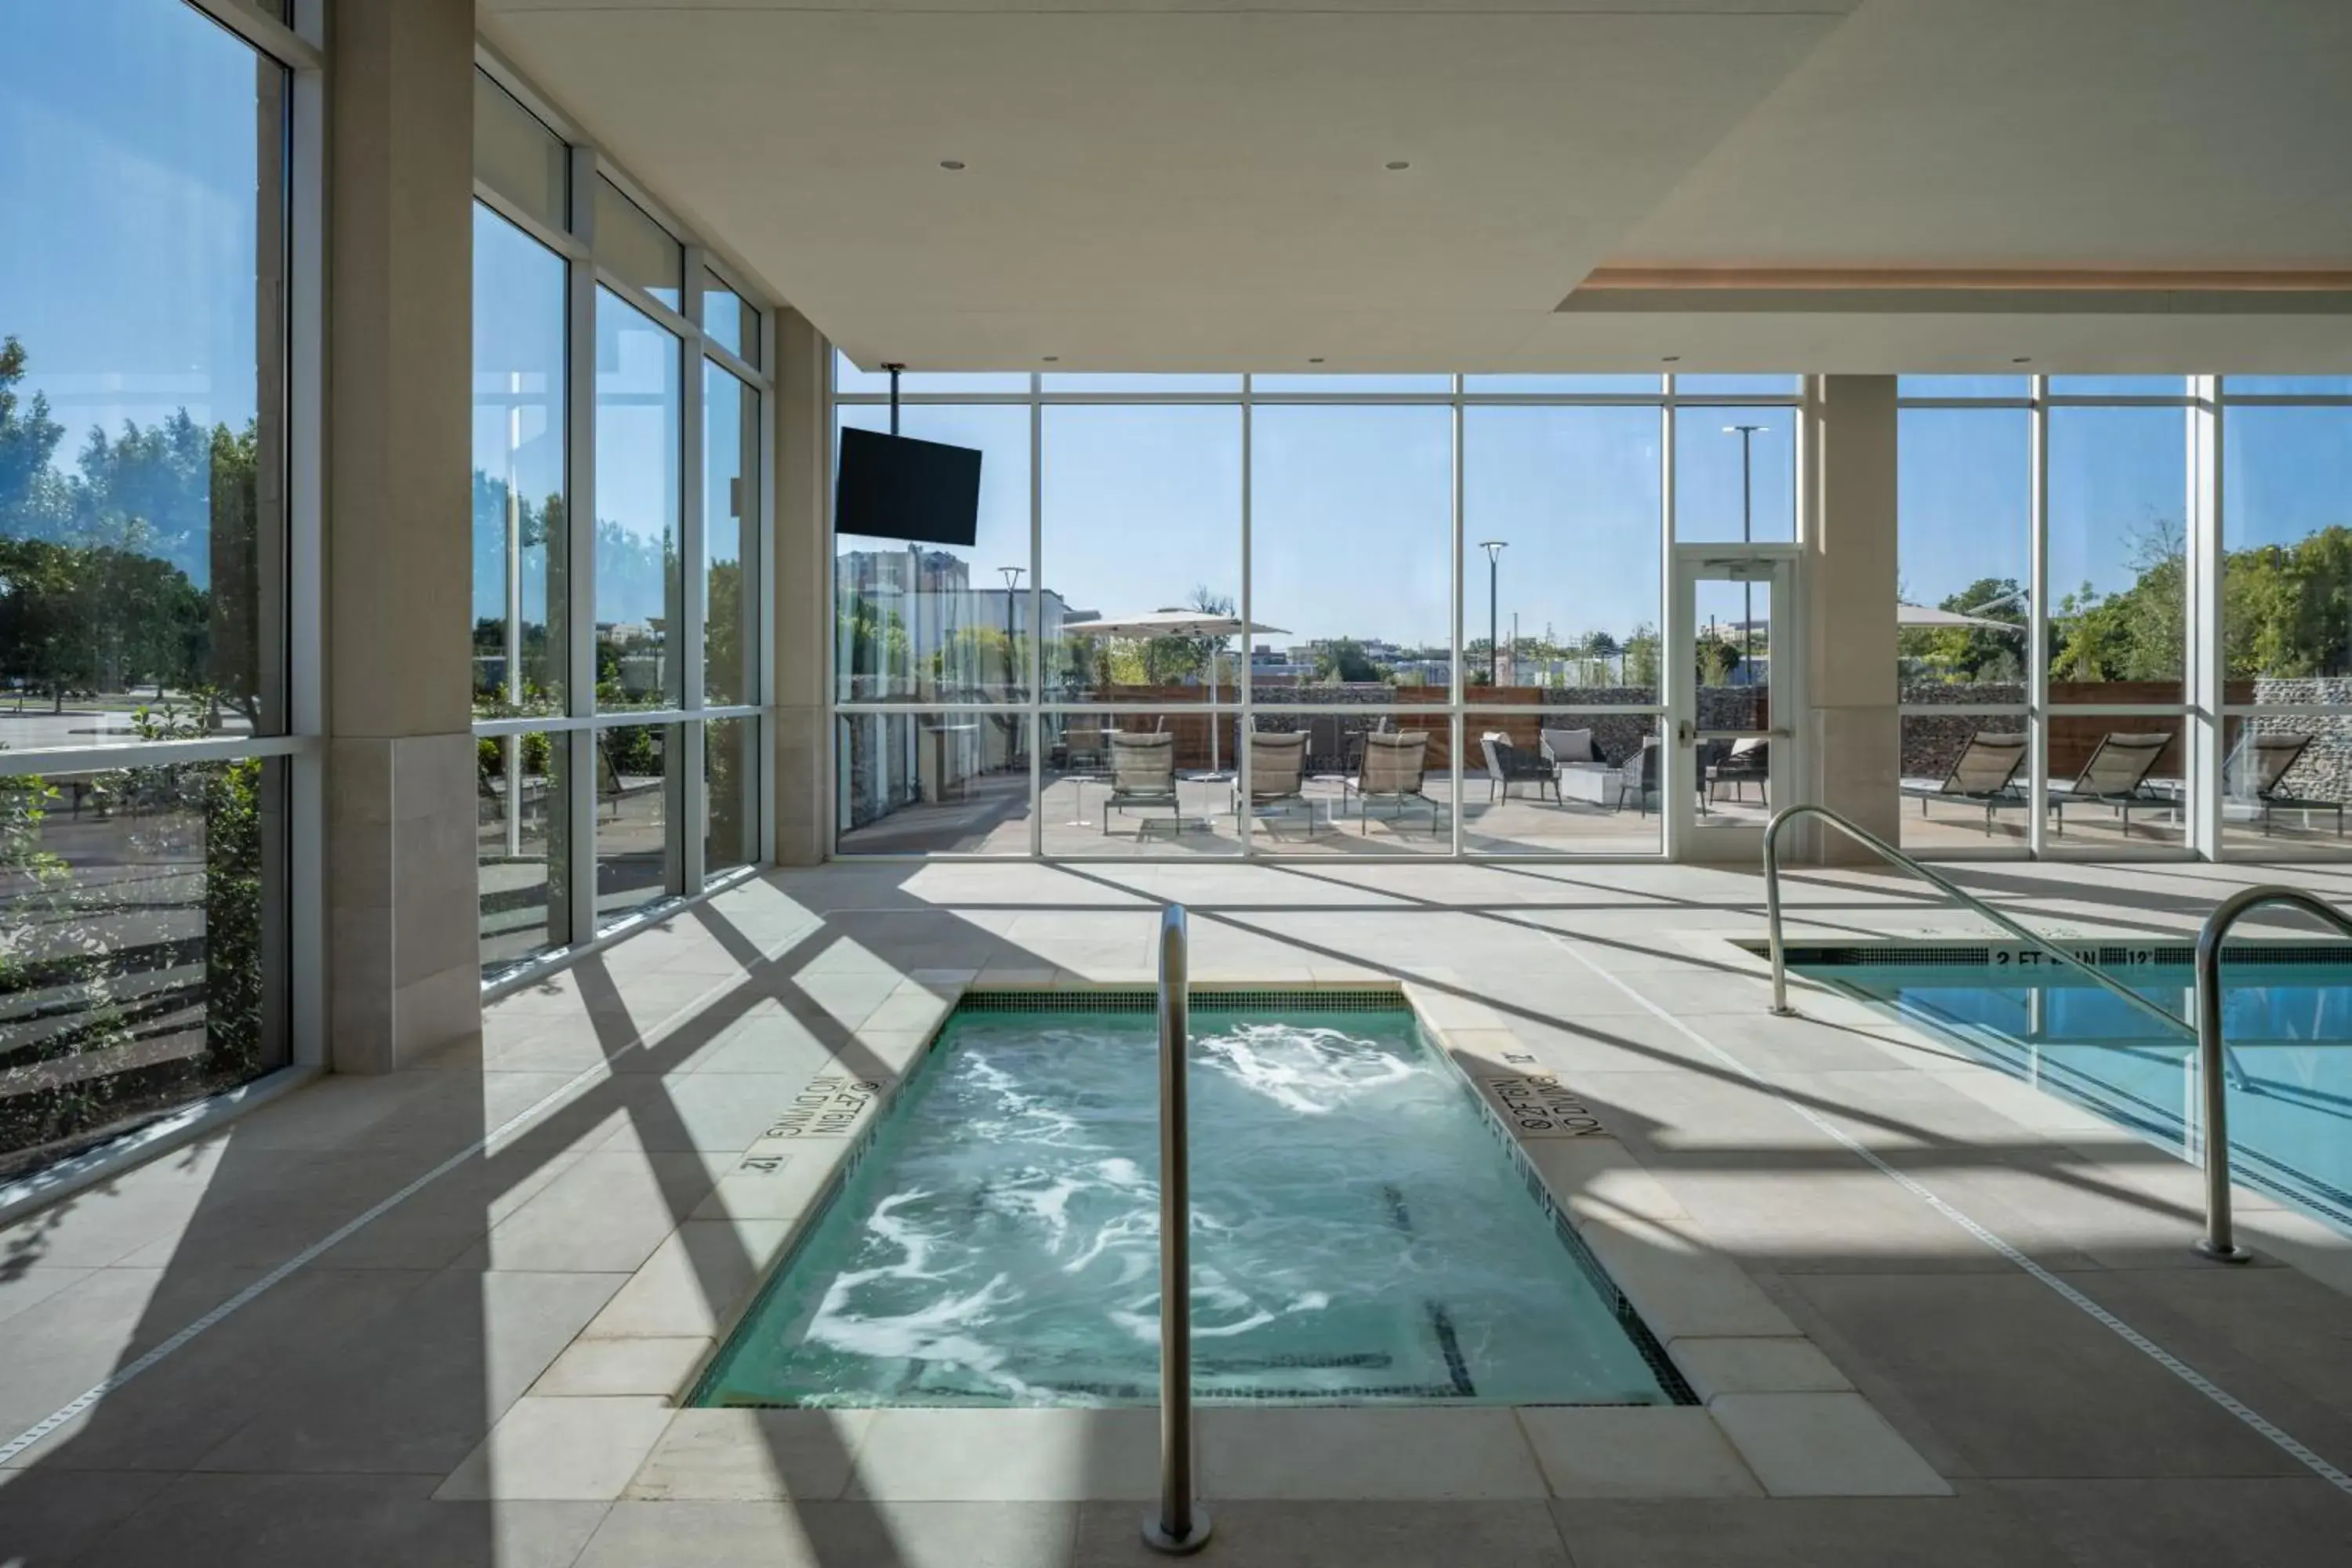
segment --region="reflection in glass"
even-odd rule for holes
[[[472,631],[473,700],[477,717],[561,713],[567,700],[562,677],[566,646],[562,564],[566,552],[564,383],[567,268],[563,259],[481,204],[474,207]]]
[[[283,830],[281,763],[247,760],[48,777],[0,776],[0,1179],[8,1179],[102,1142],[188,1102],[282,1067],[280,918],[272,908]]]
[[[1567,705],[1579,692],[1549,693],[1545,711],[1470,712],[1465,716],[1464,847],[1473,854],[1580,853],[1655,854],[1662,841],[1660,720],[1655,715]]]
[[[838,848],[844,854],[954,853],[1025,855],[1029,852],[1028,717],[1018,710],[911,710],[837,715],[835,756]]]
[[[2054,706],[2076,702],[2180,702],[2186,639],[2186,416],[2177,408],[2055,407],[2048,416],[2048,576],[2052,595],[2051,700]]]
[[[1794,409],[1770,406],[1685,407],[1675,410],[1675,536],[1679,542],[1790,542],[1795,539]]]
[[[285,72],[197,11],[174,0],[106,0],[106,4],[0,7],[0,58],[11,66],[0,99],[0,191],[7,192],[13,239],[0,247],[0,741],[14,748],[86,745],[142,738],[141,708],[168,707],[205,733],[279,732],[284,451],[277,414],[284,385],[278,315],[256,304],[282,297]]]
[[[679,306],[683,253],[676,237],[604,177],[598,176],[593,198],[594,251],[598,262],[625,282],[638,287],[674,310]]]
[[[1533,704],[1658,703],[1657,641],[1660,612],[1661,418],[1654,407],[1471,407],[1464,416],[1464,496],[1465,539],[1471,542],[1461,607],[1466,682],[1480,689],[1480,700]],[[1479,542],[1497,542],[1499,550],[1479,551]]]
[[[1349,700],[1446,701],[1451,697],[1452,414],[1447,407],[1269,405],[1253,414],[1253,616],[1259,623],[1288,629],[1276,647],[1318,688],[1342,688]]]
[[[757,559],[759,394],[718,365],[705,362],[704,370],[705,466],[703,485],[705,581],[701,587],[705,622],[704,702],[709,706],[745,705],[758,700],[758,563]]]
[[[1896,654],[1903,701],[2021,703],[2030,647],[2031,415],[2025,409],[1906,409],[1898,414],[1898,552]]]
[[[594,731],[596,763],[595,797],[596,910],[599,929],[674,891],[671,876],[669,762],[679,736],[677,725],[632,725]]]
[[[1241,411],[1234,406],[1054,406],[1043,414],[1042,665],[1048,700],[1179,702],[1236,699],[1242,639],[1236,635],[1240,583]],[[1029,606],[1025,585],[1010,606],[1025,643]],[[1090,632],[1089,620],[1113,629]]]
[[[478,921],[483,973],[489,975],[569,942],[569,922],[565,888],[569,861],[570,735],[532,731],[518,734],[477,737]]]
[[[1030,410],[1009,406],[912,405],[902,409],[902,435],[983,451],[976,544],[967,548],[837,535],[835,582],[836,693],[842,700],[1002,701],[1022,698],[1025,647],[1007,646],[1004,566],[1026,571],[1030,557]],[[844,405],[838,411],[841,427],[887,431],[887,406]],[[1014,644],[1022,640],[1020,601],[1025,599],[1025,574],[1013,595]]]
[[[567,229],[570,149],[552,131],[478,68],[475,78],[474,162],[475,176],[545,225],[559,230]]]
[[[706,725],[703,786],[706,810],[704,853],[706,879],[752,862],[758,852],[757,786],[759,720],[750,718],[714,720]]]
[[[680,355],[678,339],[607,289],[597,290],[596,337],[594,594],[596,630],[596,707],[603,711],[676,706],[682,699],[672,636],[678,596],[678,521],[680,504]]]

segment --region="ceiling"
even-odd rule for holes
[[[2338,0],[479,0],[491,43],[677,214],[867,366],[891,359],[922,368],[1188,370],[1650,370],[1670,354],[1687,369],[1920,370],[2331,370],[2352,363],[2352,5]]]

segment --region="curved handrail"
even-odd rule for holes
[[[1778,837],[1784,825],[1802,816],[1817,816],[1891,863],[1935,887],[2013,936],[2057,958],[2137,1009],[2193,1037],[2198,1032],[2189,1021],[2128,987],[2101,969],[2066,951],[1936,873],[1835,811],[1819,805],[1797,804],[1777,812],[1763,833],[1763,857],[1768,909],[1768,932],[1772,981],[1772,1013],[1787,1016],[1796,1012],[1787,1003],[1779,883]]]
[[[2231,1191],[2231,1159],[2228,1140],[2221,968],[2224,941],[2231,927],[2249,910],[2264,904],[2284,904],[2316,917],[2352,939],[2352,919],[2306,890],[2276,885],[2260,885],[2240,890],[2219,904],[2200,930],[2195,956],[2198,1052],[2202,1083],[2207,1217],[2206,1234],[2195,1244],[2198,1251],[2220,1262],[2242,1263],[2251,1256],[2233,1243]]]

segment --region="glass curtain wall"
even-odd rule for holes
[[[899,429],[983,452],[979,530],[971,549],[840,535],[835,556],[836,844],[840,853],[1087,857],[1655,854],[1659,850],[1662,574],[1672,483],[1660,460],[1672,427],[1701,511],[1742,537],[1740,423],[1751,424],[1749,537],[1794,537],[1797,378],[1737,378],[1685,395],[1662,377],[908,374]],[[888,381],[836,361],[839,426],[887,430]]]
[[[2220,581],[2222,695],[2221,840],[2224,852],[2256,858],[2285,852],[2334,855],[2345,850],[2344,812],[2352,802],[2352,376],[2222,378]]]
[[[477,74],[473,653],[478,787],[479,918],[486,979],[597,932],[758,859],[761,707],[760,574],[765,531],[763,316],[719,268],[488,73]]]
[[[1901,671],[1906,847],[1931,853],[2325,855],[2341,852],[2340,816],[2352,789],[2352,394],[2342,377],[1904,377],[1901,385]]]
[[[289,1061],[286,795],[305,742],[289,733],[288,342],[291,68],[178,0],[94,0],[79,5],[1,7],[0,180],[26,243],[0,246],[0,1181],[76,1152]]]

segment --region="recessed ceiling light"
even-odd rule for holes
[[[1398,160],[1386,163],[1385,167],[1390,171],[1404,171],[1411,167],[1409,161]]]
[[[1060,356],[1049,354],[1042,357],[1043,363],[1059,363]]]
[[[1678,363],[1681,356],[1677,355],[1667,355],[1662,357],[1662,363]]]
[[[1321,364],[1325,363],[1325,358],[1321,356],[1315,356],[1309,358],[1307,362],[1311,364]]]
[[[2030,356],[2019,356],[2012,359],[2011,363],[2014,364],[2026,364],[2032,363]]]
[[[949,159],[940,161],[939,167],[944,170],[951,172],[959,172],[964,170],[967,166],[965,163],[960,160]]]

